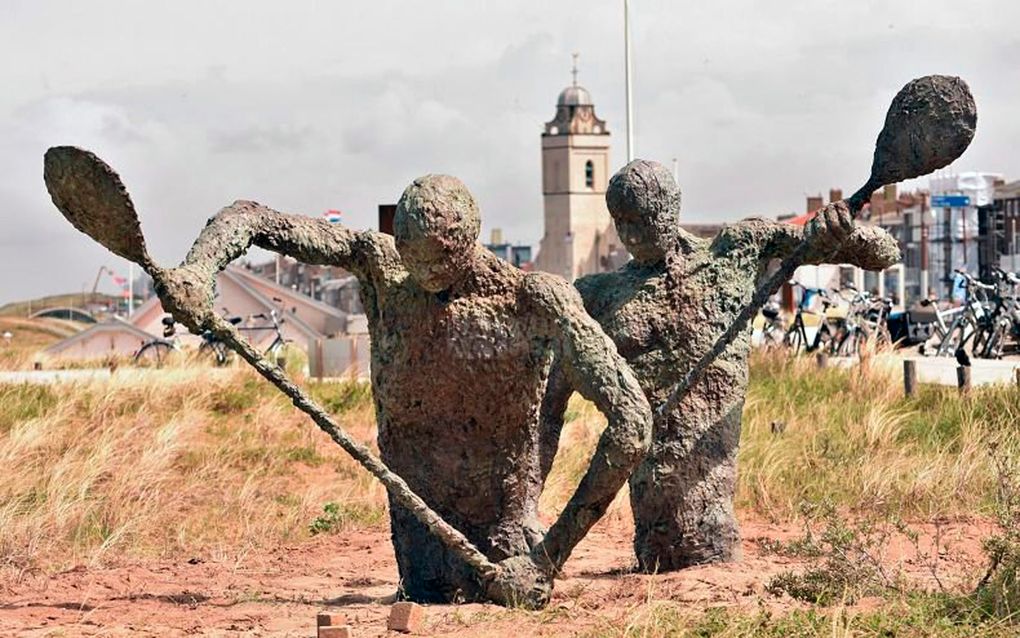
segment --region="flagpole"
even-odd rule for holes
[[[129,319],[133,315],[134,307],[133,281],[134,279],[134,264],[129,262],[128,292],[129,290],[128,305],[128,315]]]
[[[627,163],[633,161],[634,157],[633,128],[632,74],[631,63],[630,25],[629,20],[629,0],[624,0],[624,26],[625,48],[625,74],[626,96],[626,141]]]

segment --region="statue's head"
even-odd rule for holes
[[[618,171],[610,180],[606,195],[607,206],[613,218],[620,239],[637,262],[644,263],[653,263],[663,260],[675,244],[679,231],[679,217],[681,202],[681,192],[670,171],[656,161],[634,160]]]
[[[408,272],[425,289],[431,292],[438,292],[448,288],[460,279],[471,269],[475,254],[475,246],[480,230],[479,209],[472,195],[459,179],[446,175],[427,175],[417,179],[407,187],[398,202],[394,224],[396,247]]]

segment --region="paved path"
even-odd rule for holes
[[[917,355],[903,356],[896,354],[880,354],[875,359],[875,365],[886,366],[897,373],[902,375],[903,361],[911,360],[916,362],[919,383],[952,386],[957,386],[957,363],[954,357],[925,357]],[[1001,360],[973,359],[971,369],[971,386],[999,383],[1015,383],[1020,365],[1020,357]],[[842,357],[829,357],[829,364],[841,367],[852,367],[858,364],[857,358]]]
[[[94,369],[45,370],[0,371],[0,383],[19,384],[23,383],[48,384],[101,380],[110,379],[111,371],[107,368],[96,368]]]
[[[924,383],[957,386],[957,370],[958,364],[953,357],[933,357],[909,356],[909,357],[895,357],[902,360],[912,360],[916,362],[919,383]],[[1017,370],[1020,370],[1020,360],[1014,359],[994,360],[973,359],[971,367],[971,382],[973,386],[997,383],[1012,383],[1016,381]]]

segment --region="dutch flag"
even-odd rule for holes
[[[330,209],[323,213],[323,217],[330,223],[339,223],[341,220],[341,211],[333,209]]]

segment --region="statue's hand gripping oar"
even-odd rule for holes
[[[913,80],[902,88],[891,103],[884,126],[877,139],[871,174],[866,183],[846,201],[851,214],[855,219],[874,191],[883,186],[928,174],[951,163],[965,151],[973,138],[977,118],[974,100],[965,82],[957,77],[934,75]],[[660,418],[672,412],[704,374],[707,369],[725,350],[776,290],[792,276],[797,267],[803,263],[811,249],[810,237],[806,237],[793,253],[784,260],[778,270],[755,291],[748,304],[715,343],[673,388],[665,402],[656,408],[656,417]]]

